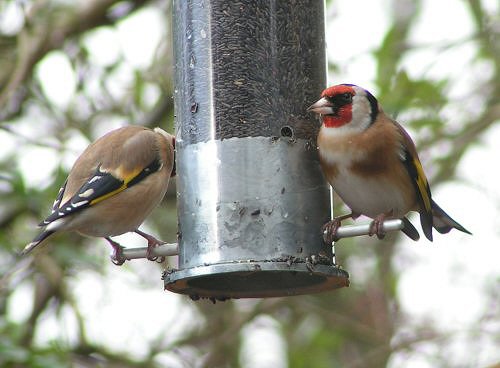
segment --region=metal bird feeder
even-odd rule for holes
[[[312,115],[306,113],[307,104],[315,100],[325,86],[326,74],[323,2],[314,0],[288,2],[254,0],[236,1],[206,0],[176,0],[174,4],[174,27],[176,142],[179,231],[179,268],[164,274],[165,288],[174,292],[215,299],[282,296],[320,292],[348,285],[348,274],[335,265],[332,249],[323,244],[320,229],[329,219],[330,211],[329,187],[320,170],[315,141],[318,127]]]

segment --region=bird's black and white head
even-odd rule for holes
[[[323,124],[325,128],[334,129],[346,132],[360,132],[366,129],[376,120],[379,113],[379,108],[377,99],[368,91],[358,86],[351,84],[340,84],[328,88],[323,91],[320,99],[308,108],[308,110],[322,115],[323,119]]]

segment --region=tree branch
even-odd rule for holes
[[[120,19],[111,17],[110,8],[121,0],[94,0],[83,2],[83,7],[67,14],[60,20],[61,12],[52,12],[45,18],[39,19],[35,18],[37,14],[33,14],[32,24],[30,23],[19,33],[17,48],[17,61],[10,70],[6,70],[3,74],[11,76],[0,91],[0,122],[15,111],[19,111],[26,94],[22,89],[22,85],[31,78],[34,67],[48,52],[62,47],[67,40],[99,26],[113,24]],[[146,4],[149,0],[132,0],[133,7],[128,13]]]

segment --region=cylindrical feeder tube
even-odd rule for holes
[[[316,0],[290,1],[260,0],[231,1],[209,0],[175,0],[174,5],[174,30],[176,142],[179,231],[179,269],[165,274],[165,289],[198,297],[227,298],[293,295],[323,291],[348,285],[348,274],[333,263],[332,249],[322,243],[321,226],[329,220],[330,208],[329,187],[320,170],[316,145],[318,122],[305,110],[325,86],[326,72],[324,29],[324,3]]]

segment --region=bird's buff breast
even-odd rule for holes
[[[352,211],[357,214],[362,214],[367,216],[373,218],[382,213],[387,213],[393,210],[393,217],[401,218],[411,209],[407,206],[402,192],[396,186],[384,179],[384,176],[361,176],[352,169],[355,164],[364,158],[363,154],[359,152],[353,152],[344,146],[344,149],[324,151],[320,149],[320,160],[323,170],[328,181],[332,186],[335,191]]]

